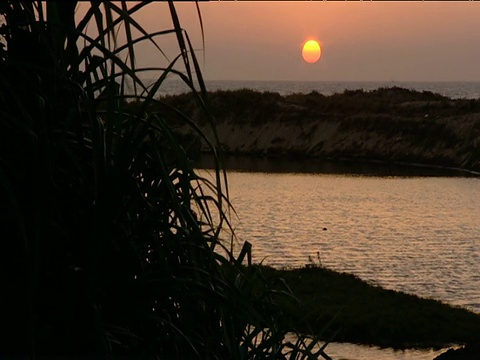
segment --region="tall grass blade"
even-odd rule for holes
[[[241,265],[245,256],[251,264],[248,242],[237,257],[232,250],[233,238],[226,174],[221,166],[215,122],[209,108],[208,95],[193,45],[182,27],[173,0],[166,3],[174,25],[148,34],[137,19],[149,2],[88,2],[82,19],[74,11],[77,2],[9,1],[0,2],[0,15],[7,21],[0,38],[6,45],[0,55],[0,210],[9,214],[0,220],[8,222],[9,230],[0,227],[2,242],[0,279],[4,289],[0,314],[5,328],[12,331],[0,340],[0,357],[168,358],[237,359],[281,357],[283,339],[288,329],[281,322],[283,311],[274,301],[281,296],[290,296],[289,289],[268,281],[259,270]],[[170,74],[183,81],[191,90],[201,115],[193,118],[155,96]],[[186,128],[200,138],[215,154],[217,162],[212,180],[196,172],[187,148],[179,133],[179,128]],[[167,58],[161,46],[163,38],[172,34],[176,35],[178,54],[163,67],[137,68],[137,47],[143,43],[154,44],[161,59]],[[161,72],[150,87],[139,76],[150,72]],[[214,134],[211,138],[201,130],[200,121],[207,121]],[[203,22],[197,3],[204,51]]]

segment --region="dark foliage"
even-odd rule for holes
[[[169,105],[169,111],[147,111],[156,101],[154,95],[168,73],[177,76],[191,88],[204,120],[215,130],[206,103],[206,92],[192,46],[179,21],[173,2],[165,3],[174,26],[152,34],[146,33],[134,17],[149,2],[85,2],[85,16],[79,20],[74,16],[77,2],[3,1],[0,5],[2,50],[0,54],[0,318],[4,331],[0,341],[0,357],[11,356],[26,358],[58,357],[67,358],[78,356],[105,358],[127,357],[142,358],[222,359],[271,358],[309,353],[311,349],[283,341],[287,328],[276,325],[281,314],[268,295],[272,288],[266,283],[254,292],[248,291],[251,282],[263,281],[260,272],[244,274],[224,239],[229,230],[226,212],[228,205],[223,174],[217,165],[211,181],[200,177],[193,169],[186,144],[174,131],[174,125],[180,122],[202,137],[195,120]],[[153,86],[148,88],[137,75],[145,70],[135,66],[135,43],[150,42],[163,54],[157,40],[166,34],[173,34],[178,40],[179,55],[157,69],[161,74]],[[116,37],[121,30],[126,41],[121,44]],[[214,140],[208,144],[216,155],[217,145]],[[133,95],[126,90],[128,84],[134,87]],[[133,100],[137,101],[137,107],[127,105]]]

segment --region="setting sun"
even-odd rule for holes
[[[320,59],[322,51],[320,46],[318,42],[314,40],[308,40],[310,41],[305,42],[303,46],[302,53],[303,59],[308,63],[314,63],[316,62]]]

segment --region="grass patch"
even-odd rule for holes
[[[309,325],[301,321],[297,321],[299,331],[322,333],[322,337],[327,340],[331,337],[336,341],[369,344],[394,348],[425,347],[441,347],[456,343],[474,343],[480,341],[480,315],[458,307],[453,307],[431,299],[425,299],[412,295],[373,286],[353,275],[337,272],[319,267],[313,267],[289,270],[277,270],[270,268],[263,268],[266,278],[283,278],[303,305],[299,313],[292,311],[290,316],[307,320]],[[325,324],[329,324],[326,332]]]
[[[216,91],[208,94],[211,112],[217,124],[228,123],[229,134],[218,131],[228,149],[242,149],[235,151],[236,155],[253,153],[286,156],[300,155],[306,157],[310,155],[320,158],[352,158],[358,161],[377,159],[386,162],[405,162],[412,161],[419,164],[454,167],[472,171],[480,171],[479,158],[475,149],[479,135],[480,119],[480,100],[452,99],[437,94],[392,87],[370,91],[356,90],[325,96],[316,92],[283,96],[276,93],[254,91],[245,89],[233,91]],[[151,111],[159,111],[160,104],[181,108],[187,114],[193,116],[199,111],[193,105],[193,98],[190,94],[163,97],[159,103],[152,104]],[[261,133],[268,127],[277,129],[275,140],[254,142],[255,138],[263,139]],[[235,146],[230,145],[228,135],[235,130]],[[466,162],[464,156],[456,156],[462,151],[473,155]],[[354,142],[359,138],[363,139],[362,143]],[[277,146],[283,137],[282,147]],[[324,145],[316,146],[322,140]],[[244,139],[242,148],[242,134]]]

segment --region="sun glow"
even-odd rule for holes
[[[305,42],[303,46],[302,53],[303,58],[307,63],[311,63],[311,64],[315,63],[320,59],[322,52],[321,48],[319,44],[316,40],[309,40]]]

